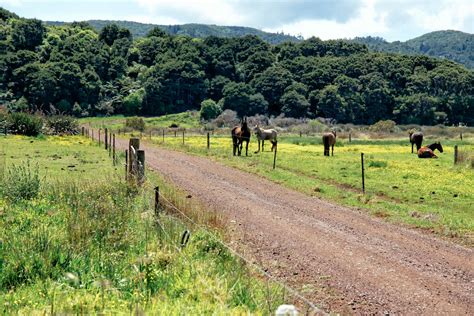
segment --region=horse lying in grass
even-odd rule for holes
[[[277,144],[277,131],[274,129],[269,129],[267,130],[260,128],[258,124],[254,127],[254,131],[257,137],[258,143],[258,150],[254,153],[259,153],[260,151],[260,141],[261,143],[261,150],[264,151],[264,141],[269,139],[272,144],[272,146],[271,150],[272,152]]]
[[[422,147],[418,150],[417,155],[418,153],[418,158],[439,158],[434,154],[434,150],[439,150],[439,152],[443,153],[443,148],[440,142],[436,142],[425,147]]]
[[[337,132],[334,131],[330,132],[324,133],[322,138],[324,147],[324,156],[328,156],[330,155],[329,152],[331,146],[331,152],[333,157],[334,146],[336,142],[336,133]]]
[[[414,144],[416,144],[417,151],[419,151],[421,147],[423,140],[423,133],[421,132],[410,132],[409,135],[410,142],[412,147],[412,154],[414,151]]]
[[[240,156],[242,151],[243,143],[245,140],[246,144],[246,156],[248,156],[248,147],[250,139],[251,133],[250,129],[247,124],[247,121],[246,116],[241,122],[241,126],[237,126],[232,129],[233,150],[233,154],[235,157],[236,153]]]

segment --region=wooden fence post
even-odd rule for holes
[[[162,129],[162,140],[164,143],[165,139],[165,129]]]
[[[463,140],[463,136],[461,131],[460,133],[460,138],[461,142]]]
[[[210,147],[210,134],[211,133],[207,132],[207,148],[209,151]]]
[[[133,174],[137,171],[133,169],[136,167],[137,161],[135,161],[135,158],[140,147],[140,139],[138,138],[130,138],[129,143],[129,159],[128,163],[129,167],[129,174],[133,175]]]
[[[275,143],[274,154],[273,164],[273,168],[274,170],[276,166],[277,150],[277,146],[278,148],[277,142]]]
[[[364,165],[364,153],[361,153],[361,164],[362,180],[362,191],[364,195],[365,193],[365,182]]]
[[[81,136],[85,136],[85,129],[83,125],[81,128]]]
[[[175,129],[174,133],[175,139],[177,136],[177,131]]]
[[[349,142],[351,142],[351,133],[349,133]]]
[[[105,133],[104,137],[105,136],[104,138],[105,150],[109,149],[108,148],[108,135],[109,133],[108,128],[105,128]]]
[[[145,177],[145,151],[143,150],[137,150],[137,176],[137,180],[139,184],[143,184]]]
[[[302,135],[302,131],[299,132],[299,136],[301,139]]]
[[[125,153],[125,180],[128,180],[128,168],[129,170],[128,163],[128,151],[126,148]]]
[[[108,144],[109,144],[108,148],[109,152],[109,157],[113,156],[112,155],[112,131],[109,131],[109,140]]]
[[[152,132],[150,129],[149,135],[149,139],[152,140]]]
[[[115,167],[116,163],[116,143],[115,141],[116,137],[114,132],[113,137],[112,152],[113,164]]]
[[[454,148],[454,164],[457,164],[458,162],[458,145],[455,145]]]
[[[185,143],[185,131],[183,128],[182,135],[182,142],[184,146]]]
[[[155,194],[155,206],[154,204],[155,215],[158,215],[159,213],[159,197],[160,193],[159,190],[159,186],[157,186],[154,188]]]
[[[98,133],[98,137],[99,147],[101,146],[101,130],[99,127]]]

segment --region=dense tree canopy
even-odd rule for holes
[[[24,110],[50,112],[56,110],[75,115],[102,115],[116,113],[131,115],[158,115],[189,110],[200,110],[204,99],[208,108],[236,111],[240,116],[258,114],[332,118],[340,122],[371,124],[379,120],[391,119],[398,123],[445,124],[474,123],[474,73],[455,63],[423,56],[412,56],[369,52],[366,46],[345,41],[323,41],[315,37],[301,42],[271,45],[255,36],[236,38],[208,37],[202,40],[180,35],[170,35],[159,29],[152,29],[145,37],[134,40],[128,30],[113,24],[105,27],[98,33],[85,23],[76,23],[60,26],[45,26],[38,20],[21,18],[5,10],[0,10],[0,103],[12,111]]]

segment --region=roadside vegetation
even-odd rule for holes
[[[219,313],[224,314],[267,313],[283,302],[284,293],[277,285],[267,283],[257,277],[235,257],[209,232],[190,225],[162,211],[157,222],[153,211],[151,186],[162,181],[155,176],[140,189],[123,182],[123,167],[113,167],[107,153],[85,138],[77,136],[62,137],[58,136],[42,137],[7,136],[0,139],[0,314],[89,314],[93,313],[110,314],[134,313],[185,314],[197,315]],[[185,247],[180,246],[181,235],[187,229],[191,229],[191,239]]]

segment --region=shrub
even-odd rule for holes
[[[377,122],[369,127],[369,131],[374,132],[388,132],[386,133],[394,132],[395,130],[396,123],[394,121],[390,120],[381,120]]]
[[[145,90],[143,88],[129,94],[129,95],[124,98],[123,103],[123,108],[126,114],[131,115],[135,115],[141,111],[143,100],[145,94]]]
[[[127,118],[125,123],[125,127],[130,128],[134,130],[143,131],[145,130],[145,121],[140,117],[129,117],[131,118]]]
[[[239,120],[236,112],[228,109],[222,112],[213,122],[217,127],[232,127],[239,123]]]
[[[216,102],[211,99],[207,99],[202,102],[201,105],[200,115],[201,119],[205,120],[209,120],[214,119],[219,115],[222,113],[222,109]]]
[[[32,169],[28,161],[26,164],[17,166],[13,165],[6,171],[2,180],[1,192],[4,197],[14,201],[25,200],[29,200],[36,197],[39,193],[41,180],[40,181],[38,166]]]
[[[21,112],[16,112],[18,113],[13,113],[8,116],[8,127],[11,133],[29,136],[37,136],[41,132],[43,125],[43,121],[41,117]]]
[[[48,134],[55,135],[74,135],[78,133],[78,123],[76,119],[70,116],[60,115],[55,115],[47,118],[46,123],[48,130]]]
[[[8,113],[5,107],[0,106],[0,133],[4,131],[4,129],[7,125],[8,121]]]

